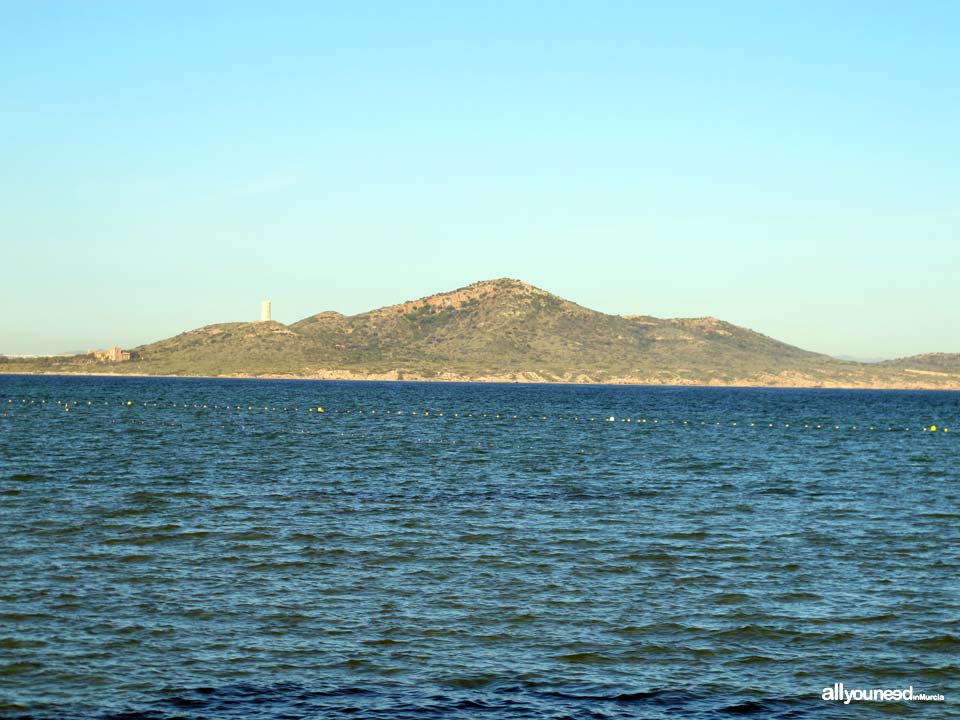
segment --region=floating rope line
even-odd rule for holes
[[[84,414],[99,407],[115,407],[136,411],[159,409],[195,412],[216,410],[226,413],[304,413],[315,418],[339,415],[373,417],[415,417],[424,421],[442,418],[464,420],[469,419],[509,421],[568,422],[574,423],[591,422],[634,424],[640,429],[669,425],[685,428],[700,426],[706,428],[721,428],[781,429],[790,431],[915,432],[938,434],[949,434],[951,429],[938,423],[914,424],[903,426],[880,423],[869,425],[830,422],[826,421],[782,422],[731,420],[711,420],[667,419],[632,416],[603,415],[597,416],[567,415],[548,416],[541,413],[526,415],[502,413],[400,409],[342,408],[327,409],[316,403],[307,407],[239,404],[138,401],[84,401],[76,400],[56,400],[56,405],[64,411]],[[48,405],[48,398],[7,398],[0,403],[11,407],[0,412],[0,417],[11,417],[18,412],[44,410]]]

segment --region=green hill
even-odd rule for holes
[[[846,362],[791,346],[758,333],[712,318],[662,319],[646,316],[617,316],[596,312],[517,280],[503,279],[475,283],[460,289],[351,316],[326,311],[287,326],[276,322],[228,323],[207,326],[133,349],[133,361],[100,364],[88,356],[5,361],[0,371],[95,372],[177,375],[229,375],[590,382],[775,385],[799,386],[960,387],[960,355],[932,355],[874,364]]]
[[[899,369],[907,373],[931,376],[939,375],[950,376],[960,376],[960,353],[928,353],[879,363],[882,367]]]

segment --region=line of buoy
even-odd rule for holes
[[[416,411],[390,408],[381,411],[380,415],[421,417],[426,418],[460,417],[471,418],[475,417],[502,420],[535,420],[546,421],[555,420],[575,422],[596,422],[598,418],[577,415],[548,416],[541,414],[524,415],[481,412],[445,412],[433,410]],[[160,409],[181,408],[187,410],[220,410],[230,412],[301,412],[300,406],[283,406],[242,404],[176,403],[163,404],[158,402],[126,400],[113,403],[102,401],[104,406],[115,405],[130,408],[155,408]],[[772,429],[777,428],[814,431],[827,429],[840,430],[847,429],[846,425],[825,422],[783,423],[731,420],[725,422],[700,420],[699,425],[706,427],[743,427]],[[637,417],[608,415],[598,419],[608,423],[628,423],[643,426],[666,424],[690,427],[693,423],[688,419],[668,419]],[[865,426],[850,424],[849,431],[863,431],[909,432],[916,427],[927,433],[950,433],[949,428],[935,424],[914,426],[872,425]],[[373,416],[378,414],[377,409],[361,408],[345,408],[326,410],[321,404],[307,406],[304,410],[314,416],[335,414]],[[20,398],[18,404],[15,398],[6,398],[6,404],[19,408],[46,406],[47,398]],[[56,400],[57,405],[67,412],[94,407],[94,401],[70,401]]]

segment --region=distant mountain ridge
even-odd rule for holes
[[[107,365],[93,363],[88,356],[22,361],[6,359],[0,371],[96,372],[183,375],[452,380],[854,387],[960,387],[960,356],[938,353],[872,364],[844,361],[801,349],[715,318],[662,319],[644,315],[613,316],[592,310],[518,280],[500,279],[474,283],[462,288],[349,316],[326,310],[286,326],[278,322],[219,323],[132,349],[137,360]]]

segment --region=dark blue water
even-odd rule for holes
[[[37,718],[713,718],[956,717],[960,692],[960,393],[39,377],[0,376],[0,715]],[[947,696],[943,703],[838,703],[821,700],[821,690],[841,681],[849,688],[905,688]]]

